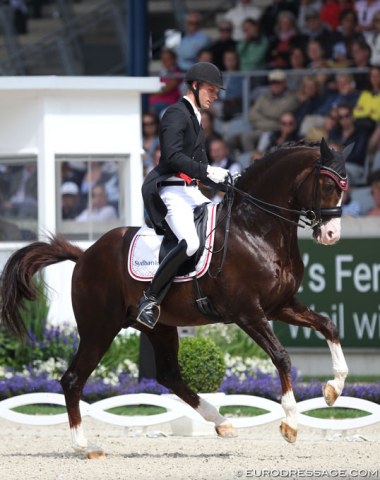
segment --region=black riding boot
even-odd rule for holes
[[[160,306],[180,266],[189,258],[186,253],[187,244],[185,240],[181,240],[181,242],[172,250],[166,255],[160,264],[156,273],[149,287],[140,300],[138,304],[138,310],[137,321],[152,329],[155,325],[159,318],[160,312]]]

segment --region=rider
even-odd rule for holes
[[[146,211],[157,233],[162,235],[170,229],[178,239],[178,244],[163,259],[151,283],[139,302],[137,320],[149,328],[153,328],[159,317],[161,304],[180,266],[199,249],[199,240],[194,223],[193,211],[196,206],[209,201],[198,188],[198,181],[220,183],[225,181],[229,172],[223,168],[209,165],[205,149],[205,138],[201,123],[201,109],[209,109],[217,97],[219,90],[223,84],[221,72],[213,63],[199,62],[192,66],[185,75],[185,82],[187,86],[187,93],[180,101],[167,109],[160,122],[159,133],[161,156],[159,163],[147,176],[142,187],[142,192]]]

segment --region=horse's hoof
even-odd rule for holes
[[[237,430],[233,427],[231,423],[225,423],[215,427],[216,432],[218,436],[226,438],[229,437],[237,437],[238,435]]]
[[[105,453],[100,449],[95,449],[87,452],[87,458],[91,460],[94,459],[105,459]]]
[[[290,443],[295,443],[297,436],[297,430],[291,427],[283,421],[280,426],[280,430],[281,434],[286,441]]]
[[[328,406],[333,406],[339,395],[331,384],[327,383],[322,387],[322,389],[324,398]]]

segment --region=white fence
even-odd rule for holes
[[[130,394],[113,397],[90,404],[82,401],[80,405],[82,416],[88,416],[107,423],[127,427],[146,427],[170,422],[183,418],[187,418],[208,424],[200,415],[173,395],[137,394]],[[341,431],[360,428],[375,424],[380,422],[380,405],[366,400],[349,397],[340,397],[334,406],[366,411],[370,414],[364,417],[345,419],[324,419],[307,416],[302,413],[313,409],[328,408],[323,398],[321,397],[298,402],[298,421],[300,425],[326,430],[337,430]],[[31,415],[17,412],[12,409],[20,406],[45,404],[65,406],[65,400],[63,395],[50,393],[31,393],[10,398],[0,402],[0,417],[17,423],[31,425],[53,425],[68,422],[67,413],[47,415]],[[273,401],[255,396],[240,395],[209,394],[204,397],[217,408],[224,406],[244,406],[261,408],[269,412],[258,416],[241,418],[237,417],[230,419],[235,428],[246,428],[266,424],[283,418],[284,414],[281,405]],[[157,406],[165,408],[166,412],[158,414],[145,416],[126,416],[107,412],[107,410],[117,407],[139,405]]]

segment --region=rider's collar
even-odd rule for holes
[[[189,97],[185,95],[183,98],[187,100],[189,102],[193,109],[199,123],[200,125],[201,123],[201,114],[200,112],[193,102]]]

